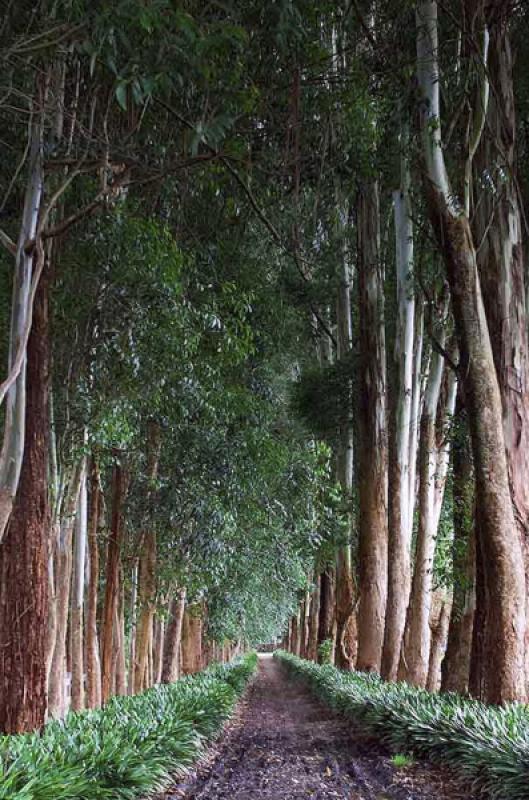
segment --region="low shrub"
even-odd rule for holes
[[[214,665],[201,673],[183,678],[173,684],[157,686],[139,695],[114,698],[102,709],[69,714],[64,720],[50,722],[42,732],[13,736],[5,736],[0,739],[0,800],[128,800],[164,789],[199,757],[207,741],[217,733],[231,713],[236,701],[256,667],[257,656],[250,654],[225,665]]]
[[[385,683],[378,675],[350,672],[342,672],[330,665],[318,665],[279,650],[275,655],[293,677],[302,678],[323,701],[341,713],[358,721],[370,732],[377,735],[395,751],[422,755],[452,766],[464,777],[471,781],[475,790],[498,800],[521,800],[529,797],[529,709],[526,705],[512,704],[501,707],[490,706],[455,694],[435,694],[401,683]]]

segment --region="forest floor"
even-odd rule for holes
[[[283,670],[270,656],[260,656],[259,673],[241,702],[235,719],[199,769],[165,796],[165,800],[287,800],[295,798],[365,800],[470,800],[473,795],[446,771],[430,764],[418,762],[400,769],[393,765],[390,752],[359,729],[320,703],[301,685],[288,679]]]

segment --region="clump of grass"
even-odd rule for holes
[[[413,756],[401,753],[396,753],[391,757],[391,761],[393,765],[396,769],[404,769],[413,766],[415,762]]]
[[[198,675],[186,677],[173,684],[157,686],[140,695],[128,697],[115,697],[102,709],[69,714],[65,720],[50,722],[41,733],[0,737],[0,800],[129,800],[163,790],[198,758],[207,741],[215,735],[229,716],[238,697],[255,669],[257,661],[255,654],[249,654],[227,665],[215,665]]]
[[[276,655],[292,675],[303,679],[322,700],[341,713],[361,722],[368,731],[377,735],[398,753],[412,752],[453,766],[462,776],[471,780],[475,790],[497,800],[524,800],[528,797],[529,775],[529,711],[527,706],[516,703],[496,708],[455,694],[435,694],[401,683],[385,683],[378,675],[350,672],[342,672],[330,665],[318,665],[278,651]]]

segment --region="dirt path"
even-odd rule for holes
[[[416,765],[402,769],[395,768],[387,751],[342,718],[332,713],[298,683],[288,680],[280,666],[269,657],[260,657],[259,674],[249,690],[238,719],[219,747],[211,764],[167,796],[167,800],[288,800],[295,798],[365,800],[439,800],[471,799],[470,793],[453,783],[443,771],[423,765]]]

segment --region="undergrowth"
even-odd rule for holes
[[[256,667],[256,654],[250,654],[225,665],[214,665],[202,673],[184,678],[172,684],[157,686],[139,695],[114,698],[102,709],[69,714],[64,720],[50,722],[41,733],[0,737],[0,800],[128,800],[146,796],[164,789],[198,758],[207,741],[217,734],[232,711],[235,703]]]
[[[529,794],[529,711],[526,705],[512,704],[501,707],[489,706],[453,693],[435,694],[401,683],[386,683],[378,675],[352,672],[342,672],[330,665],[319,665],[278,650],[275,655],[293,677],[302,678],[323,701],[337,711],[362,723],[367,731],[375,734],[395,751],[421,755],[451,766],[472,783],[474,789],[496,800],[526,800]]]

